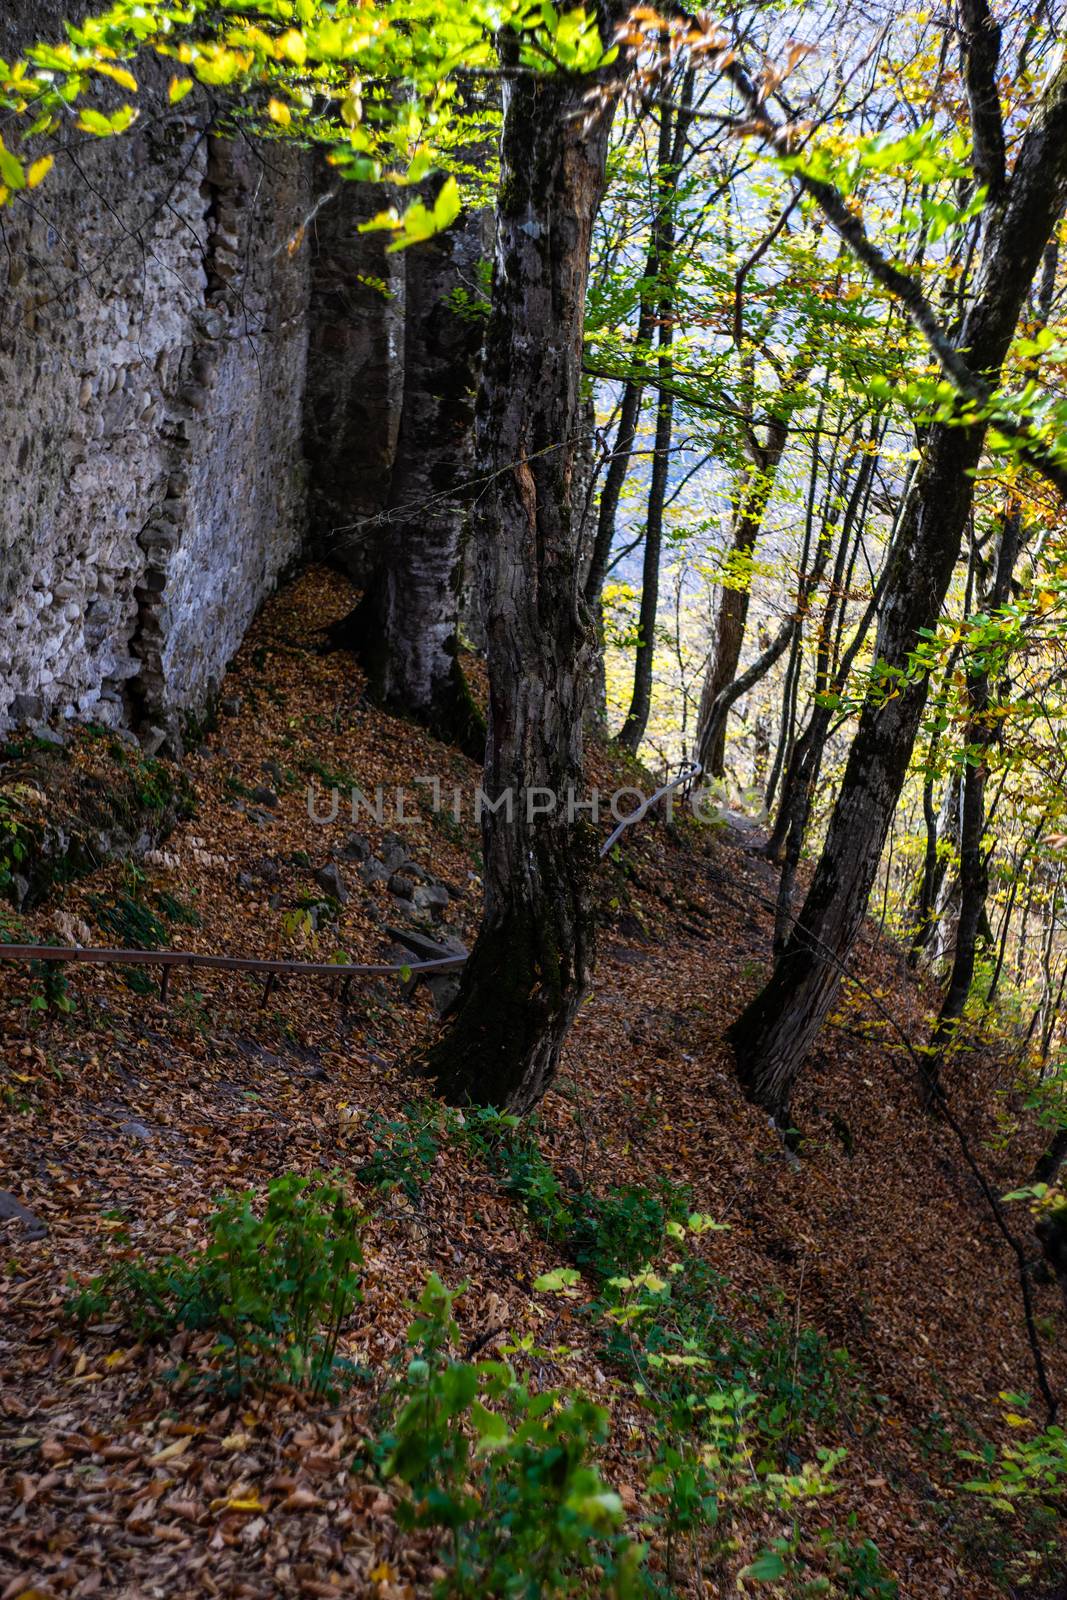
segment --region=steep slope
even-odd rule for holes
[[[425,1595],[440,1555],[433,1538],[398,1531],[395,1496],[349,1467],[373,1420],[374,1389],[402,1344],[408,1302],[431,1270],[468,1288],[457,1309],[467,1349],[499,1349],[506,1333],[537,1335],[536,1380],[586,1388],[613,1413],[605,1464],[635,1528],[662,1513],[644,1466],[648,1421],[621,1366],[610,1361],[589,1271],[576,1298],[532,1289],[535,1277],[566,1262],[568,1250],[527,1195],[526,1212],[456,1119],[437,1118],[410,1066],[439,1025],[428,990],[377,978],[335,995],[322,980],[287,980],[270,991],[239,973],[174,974],[165,1002],[105,968],[70,969],[71,1014],[31,1009],[41,975],[0,968],[1,1183],[42,1225],[9,1222],[0,1336],[5,1372],[0,1595]],[[807,1578],[762,1585],[768,1593],[890,1594],[820,1555],[819,1528],[873,1540],[907,1600],[1004,1594],[1012,1561],[1038,1536],[1021,1518],[1009,1529],[957,1485],[971,1472],[955,1452],[1004,1433],[1001,1395],[1035,1386],[1014,1266],[952,1132],[923,1114],[901,1034],[922,1040],[929,1000],[869,925],[848,999],[826,1035],[794,1109],[804,1139],[797,1159],[740,1096],[722,1034],[770,961],[772,875],[741,830],[701,828],[680,810],[674,826],[650,817],[628,833],[601,871],[602,940],[595,987],[581,1010],[559,1081],[538,1116],[537,1142],[572,1212],[611,1186],[665,1193],[727,1228],[701,1236],[722,1346],[788,1407],[781,1458],[794,1471],[820,1447],[846,1447],[833,1494],[784,1516],[738,1496],[727,1549],[678,1563],[677,1593],[735,1593],[737,1571],[777,1537],[803,1551]],[[367,704],[351,657],[322,651],[323,629],[352,607],[353,594],[335,574],[313,569],[268,605],[226,679],[219,725],[186,764],[198,810],[138,872],[115,865],[77,882],[19,924],[25,936],[124,944],[146,929],[180,947],[242,955],[377,961],[397,950],[397,925],[471,942],[478,918],[478,837],[469,802],[479,776],[472,763]],[[69,1275],[81,1283],[124,1252],[189,1251],[222,1190],[257,1187],[285,1171],[339,1170],[367,1208],[365,1298],[346,1334],[346,1349],[371,1375],[331,1404],[290,1391],[237,1402],[166,1376],[205,1350],[195,1334],[144,1344],[114,1317],[81,1329],[62,1310]],[[977,1057],[958,1067],[949,1091],[997,1193],[1024,1177],[1040,1142],[1016,1111],[1010,1066]],[[308,817],[306,783],[321,790],[404,786],[413,823]],[[1034,1286],[1054,1383],[1063,1388],[1062,1308],[1052,1287]],[[602,795],[642,779],[634,767],[599,749],[590,762]],[[652,1527],[649,1567],[664,1572],[664,1535]],[[449,813],[453,787],[466,797],[458,823]]]

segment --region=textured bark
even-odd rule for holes
[[[473,286],[485,246],[483,219],[469,213],[448,230],[406,252],[404,395],[391,479],[385,532],[377,561],[361,603],[345,625],[345,635],[367,672],[371,692],[382,705],[412,716],[479,760],[484,752],[485,726],[471,699],[456,656],[460,552],[466,521],[465,490],[473,469],[473,417],[481,330],[480,320],[457,310],[449,299],[456,288]]]
[[[860,927],[928,693],[925,675],[908,668],[922,630],[936,623],[959,553],[985,435],[985,424],[967,426],[932,425],[894,550],[875,657],[896,692],[888,697],[873,691],[863,709],[820,862],[802,911],[769,982],[729,1031],[741,1080],[750,1097],[780,1118],[786,1115],[794,1081],[837,994],[841,974]],[[1067,70],[1061,69],[1025,138],[1001,213],[988,231],[979,283],[959,337],[972,370],[994,384],[1047,242],[1067,200]]]
[[[492,804],[513,792],[514,813],[484,811],[485,906],[482,927],[464,973],[451,1027],[431,1052],[427,1064],[442,1093],[453,1102],[503,1105],[525,1112],[538,1102],[555,1072],[562,1045],[586,985],[593,950],[590,881],[596,841],[590,826],[566,817],[565,795],[582,781],[582,716],[594,638],[580,597],[578,536],[572,493],[578,426],[583,321],[593,220],[603,187],[610,117],[601,112],[589,121],[588,80],[558,75],[516,78],[505,93],[494,283],[478,410],[479,472],[488,482],[476,523],[491,687],[484,788]],[[565,805],[531,817],[534,788],[552,791]]]

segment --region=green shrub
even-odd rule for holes
[[[1040,1430],[1028,1416],[1029,1397],[1005,1392],[999,1397],[1008,1407],[1003,1416],[1015,1435],[1011,1443],[997,1446],[987,1441],[980,1449],[958,1452],[961,1459],[982,1469],[961,1487],[984,1501],[989,1513],[967,1537],[980,1548],[997,1580],[1016,1586],[1050,1583],[1062,1574],[1064,1548],[1063,1529],[1067,1506],[1067,1432],[1057,1424]]]
[[[531,1131],[517,1117],[490,1109],[467,1112],[463,1134],[501,1180],[506,1191],[519,1199],[535,1228],[544,1238],[563,1248],[576,1265],[599,1281],[619,1272],[632,1272],[661,1252],[670,1223],[687,1215],[689,1195],[664,1181],[656,1191],[642,1186],[612,1186],[603,1197],[583,1188],[568,1195],[550,1162],[544,1157]]]
[[[749,1510],[792,1517],[796,1504],[833,1492],[832,1472],[846,1452],[817,1447],[813,1459],[801,1462],[788,1447],[805,1408],[827,1415],[821,1366],[814,1386],[819,1399],[809,1407],[807,1391],[813,1372],[785,1377],[780,1340],[785,1323],[769,1321],[767,1346],[735,1328],[718,1306],[726,1280],[683,1249],[664,1271],[649,1269],[607,1280],[597,1305],[606,1322],[607,1354],[615,1368],[629,1378],[645,1412],[649,1447],[644,1469],[654,1509],[652,1519],[664,1542],[667,1583],[679,1582],[684,1566],[694,1575],[722,1566],[734,1543],[736,1519]],[[744,1574],[753,1581],[773,1581],[799,1569],[796,1533],[763,1552]],[[684,1225],[668,1224],[669,1237],[682,1246],[688,1233],[705,1233],[717,1225],[695,1214]]]
[[[321,1394],[345,1368],[337,1356],[340,1331],[359,1298],[360,1215],[348,1205],[337,1183],[320,1175],[311,1179],[292,1174],[271,1181],[261,1216],[252,1193],[224,1196],[208,1222],[209,1243],[190,1259],[174,1256],[152,1263],[138,1257],[115,1265],[70,1301],[70,1310],[82,1322],[116,1311],[143,1337],[167,1334],[178,1328],[217,1334],[213,1354],[220,1364],[222,1381],[232,1392],[284,1379]]]
[[[27,857],[31,832],[22,818],[20,808],[5,794],[0,794],[0,893],[14,898],[14,880]]]
[[[401,1525],[440,1530],[445,1541],[440,1558],[447,1571],[436,1592],[442,1596],[548,1597],[592,1593],[626,1595],[635,1593],[642,1552],[619,1534],[624,1512],[619,1498],[601,1477],[590,1456],[608,1436],[608,1413],[582,1395],[563,1391],[532,1392],[506,1361],[466,1362],[452,1357],[458,1331],[452,1314],[456,1296],[431,1275],[420,1300],[407,1338],[413,1353],[403,1374],[384,1396],[385,1427],[368,1460],[384,1479],[405,1483],[410,1493],[397,1510]]]
[[[361,1182],[372,1185],[386,1192],[400,1190],[411,1200],[416,1200],[429,1177],[438,1157],[440,1142],[439,1111],[435,1104],[405,1106],[399,1119],[387,1120],[375,1112],[368,1120],[368,1131],[375,1143],[375,1148],[369,1159],[356,1169],[355,1177]]]
[[[877,1546],[869,1538],[854,1544],[830,1530],[823,1530],[820,1539],[834,1585],[834,1592],[851,1600],[898,1600],[899,1586],[886,1569]],[[849,1518],[850,1527],[855,1525],[855,1514]]]

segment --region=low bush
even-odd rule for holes
[[[361,1182],[378,1188],[387,1193],[399,1190],[413,1201],[418,1198],[432,1171],[439,1153],[441,1132],[439,1108],[432,1104],[406,1106],[398,1119],[389,1120],[374,1112],[368,1120],[367,1130],[374,1143],[372,1155],[356,1169],[355,1176]]]
[[[139,1256],[117,1263],[71,1298],[70,1310],[82,1323],[118,1313],[142,1336],[152,1337],[182,1329],[215,1334],[211,1355],[219,1380],[231,1392],[284,1379],[319,1394],[327,1391],[346,1369],[338,1354],[340,1332],[360,1297],[360,1214],[349,1206],[339,1185],[328,1178],[289,1175],[271,1181],[261,1215],[251,1193],[224,1196],[208,1222],[209,1243],[192,1257],[171,1256],[152,1263]]]
[[[608,1413],[583,1395],[566,1391],[532,1392],[507,1361],[466,1362],[454,1356],[458,1332],[452,1311],[457,1296],[432,1275],[424,1290],[407,1336],[411,1357],[382,1400],[382,1431],[363,1462],[385,1480],[399,1481],[410,1491],[397,1510],[401,1525],[438,1530],[444,1541],[439,1558],[447,1573],[436,1589],[441,1597],[501,1596],[528,1599],[579,1594],[627,1596],[637,1594],[642,1550],[619,1533],[624,1517],[620,1498],[603,1479],[591,1458],[608,1436]]]
[[[579,1268],[599,1282],[615,1273],[635,1270],[661,1252],[671,1223],[682,1219],[689,1210],[689,1195],[664,1181],[656,1190],[641,1186],[612,1186],[603,1197],[583,1188],[568,1192],[537,1144],[534,1133],[516,1117],[490,1109],[467,1112],[463,1134],[501,1180],[506,1191],[520,1200],[534,1227],[549,1241],[561,1247]]]

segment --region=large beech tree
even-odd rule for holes
[[[1010,177],[1006,169],[1004,135],[996,89],[997,33],[984,0],[964,0],[962,38],[977,174],[989,188],[980,260],[972,297],[954,341],[942,331],[914,279],[887,263],[868,242],[861,223],[826,183],[801,180],[843,238],[887,288],[901,298],[963,396],[955,415],[931,424],[925,434],[922,457],[891,553],[875,649],[875,668],[820,859],[808,895],[770,980],[729,1031],[741,1080],[750,1097],[780,1119],[787,1113],[794,1081],[837,994],[844,967],[861,925],[926,700],[928,675],[913,660],[922,632],[936,624],[960,551],[988,426],[988,403],[1047,244],[1067,202],[1067,68],[1056,70],[1023,136]],[[1025,437],[1020,445],[1059,486],[1063,471]]]
[[[572,507],[572,480],[579,451],[581,354],[592,228],[604,185],[612,99],[590,97],[605,73],[514,77],[505,87],[495,265],[477,416],[478,472],[487,486],[475,511],[490,684],[489,725],[484,787],[490,809],[483,810],[485,905],[480,933],[466,966],[451,1026],[429,1055],[428,1068],[447,1098],[528,1109],[538,1102],[555,1070],[563,1042],[585,988],[594,950],[589,878],[596,855],[596,837],[588,822],[567,815],[566,794],[581,787],[583,710],[595,637],[581,594],[578,519]]]

